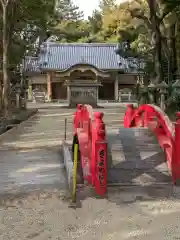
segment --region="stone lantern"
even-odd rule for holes
[[[148,86],[148,89],[153,90],[156,88],[155,84],[151,82]],[[150,97],[151,103],[154,103],[154,99],[155,101],[153,94],[150,94]]]
[[[16,108],[19,109],[20,107],[20,99],[21,87],[19,83],[18,82],[15,86],[16,96]]]
[[[151,83],[148,85],[149,90],[150,89],[155,89],[156,88],[155,84]]]
[[[23,98],[21,98],[22,102],[22,108],[25,109],[26,109],[27,102],[28,92],[28,80],[27,79],[23,79],[23,86],[22,84],[23,90]]]
[[[168,86],[165,81],[162,82],[156,85],[156,88],[160,90],[160,106],[163,111],[165,110],[165,95],[167,91]]]

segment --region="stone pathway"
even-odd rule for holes
[[[58,108],[54,109],[48,108],[50,109],[39,109],[39,112],[28,120],[17,127],[11,130],[0,137],[0,192],[1,194],[13,191],[27,192],[31,190],[51,188],[55,187],[61,189],[66,189],[66,181],[64,173],[64,168],[60,145],[64,137],[64,120],[66,116],[68,119],[67,136],[70,140],[72,136],[72,121],[73,111]]]

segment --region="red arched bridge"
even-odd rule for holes
[[[119,128],[107,133],[105,124],[103,120],[103,113],[94,111],[92,107],[88,105],[81,105],[79,104],[75,113],[74,120],[74,139],[73,144],[78,142],[79,150],[79,160],[83,179],[95,188],[96,194],[104,196],[107,191],[108,184],[135,184],[134,179],[137,181],[144,181],[143,184],[147,184],[151,181],[157,184],[162,184],[171,183],[176,184],[180,178],[180,113],[177,113],[177,119],[176,123],[172,123],[166,114],[157,106],[147,104],[136,107],[130,104],[127,107],[124,118],[124,128]],[[148,158],[142,156],[143,148],[146,148],[146,156],[150,152]],[[155,178],[154,182],[151,180]],[[141,155],[139,150],[141,150]]]

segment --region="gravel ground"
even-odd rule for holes
[[[180,202],[178,197],[171,194],[171,190],[166,188],[157,190],[157,193],[153,193],[149,190],[144,192],[134,188],[124,190],[116,188],[109,190],[109,195],[107,199],[98,199],[94,198],[92,192],[86,189],[79,191],[78,196],[82,204],[77,204],[77,208],[70,208],[67,193],[55,190],[48,193],[34,193],[28,196],[17,197],[11,200],[1,201],[0,212],[0,239],[5,240],[34,239],[32,240],[59,239],[67,240],[76,239],[98,240],[133,239],[145,240],[160,239],[180,239]]]

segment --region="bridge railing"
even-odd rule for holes
[[[172,123],[167,114],[163,112],[160,108],[155,105],[145,104],[140,106],[136,108],[132,104],[128,104],[126,112],[124,118],[124,128],[139,127],[143,127],[150,128],[158,140],[159,144],[165,153],[167,161],[168,166],[171,171],[172,175],[172,180],[174,184],[180,181],[180,113],[177,113],[177,119],[175,123]]]
[[[89,105],[81,105],[79,104],[75,113],[74,120],[74,138],[77,138],[79,146],[81,159],[80,160],[83,171],[83,175],[84,179],[90,184],[94,186],[97,195],[104,196],[107,190],[107,147],[106,134],[105,125],[103,119],[103,113],[99,112],[94,112],[92,107]]]

